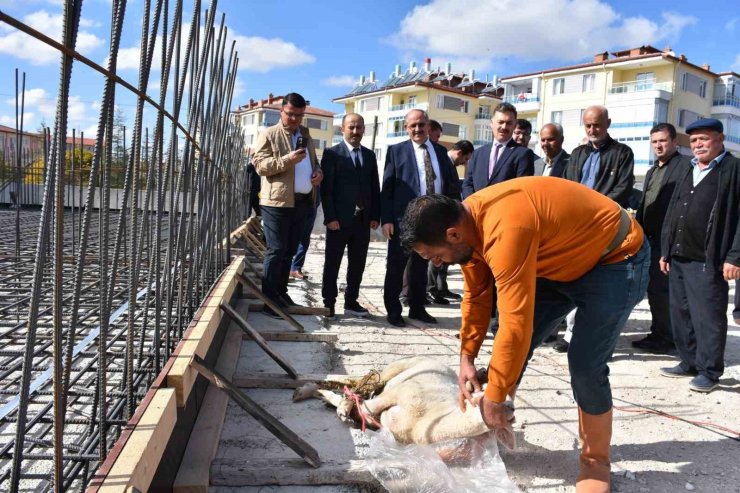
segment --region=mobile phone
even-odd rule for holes
[[[303,148],[305,149],[306,148],[308,143],[307,139],[302,136],[299,136],[297,139],[296,145],[296,149]]]

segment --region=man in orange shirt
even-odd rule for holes
[[[488,373],[488,384],[480,404],[482,418],[492,428],[505,427],[513,411],[503,403],[508,395],[513,396],[532,352],[553,330],[562,318],[574,308],[578,309],[568,360],[574,397],[579,407],[579,430],[582,446],[576,492],[608,492],[610,482],[609,449],[612,420],[612,399],[607,366],[620,332],[633,308],[643,297],[648,282],[649,247],[638,224],[615,202],[581,184],[550,177],[524,177],[491,186],[467,198],[462,204],[439,195],[420,197],[410,203],[403,219],[401,240],[403,245],[436,265],[458,263],[462,265],[465,284],[462,312],[460,377],[461,405],[472,398],[465,385],[469,381],[475,390],[480,390],[473,363],[485,337],[492,304],[491,291],[495,277],[501,326],[494,342]]]

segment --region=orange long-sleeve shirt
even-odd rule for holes
[[[475,222],[477,233],[472,261],[462,266],[465,288],[462,304],[461,352],[476,357],[488,329],[492,302],[492,281],[494,277],[498,294],[499,328],[493,347],[486,398],[500,403],[515,384],[524,364],[529,350],[533,329],[536,277],[558,281],[574,281],[599,264],[614,263],[636,253],[642,245],[643,231],[634,219],[623,243],[606,257],[601,258],[605,250],[615,237],[619,227],[620,208],[614,201],[580,184],[554,177],[522,177],[485,188],[464,200]]]

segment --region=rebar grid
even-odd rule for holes
[[[143,17],[134,16],[130,22],[142,21],[140,69],[136,87],[116,76],[116,63],[127,0],[112,0],[108,68],[98,66],[74,51],[83,0],[66,0],[62,41],[56,42],[0,11],[0,20],[58,49],[61,56],[57,110],[53,130],[44,135],[40,179],[30,176],[40,170],[21,155],[11,156],[14,167],[0,186],[14,189],[12,209],[0,211],[0,490],[81,490],[92,476],[179,341],[205,295],[230,260],[228,234],[246,214],[245,146],[240,132],[230,123],[229,115],[238,62],[233,43],[227,50],[225,20],[215,23],[216,0],[202,16],[200,0],[193,1],[189,33],[183,34],[183,0],[145,0]],[[105,75],[94,153],[88,169],[66,145],[69,90],[75,61],[81,61]],[[113,146],[117,130],[112,122],[118,87],[134,92],[137,102],[128,148],[124,140],[124,159]],[[146,94],[158,37],[161,41],[158,101]],[[19,153],[23,153],[23,91],[16,88],[20,118],[17,131]],[[157,111],[150,130],[144,123],[143,111],[146,103]],[[122,189],[113,188],[112,170],[124,168]],[[41,197],[41,210],[28,208],[28,197]]]

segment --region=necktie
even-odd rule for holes
[[[427,196],[435,193],[435,185],[436,175],[434,171],[429,153],[425,143],[420,145],[423,153],[424,167],[425,176],[426,192]]]
[[[494,144],[495,149],[491,156],[490,160],[489,161],[489,179],[492,177],[496,164],[500,150],[502,146],[501,144],[497,143]]]
[[[353,148],[353,159],[355,168],[357,172],[358,189],[359,193],[357,194],[356,203],[356,211],[363,210],[365,206],[364,196],[363,192],[361,170],[362,169],[359,154],[360,148]]]

